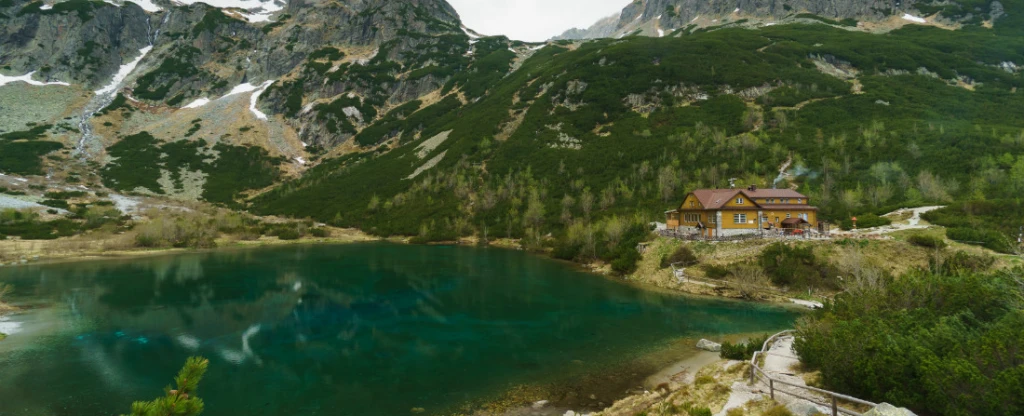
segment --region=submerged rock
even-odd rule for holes
[[[696,345],[697,348],[700,349],[713,352],[721,352],[721,344],[705,339],[701,339]]]

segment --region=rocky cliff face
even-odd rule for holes
[[[128,98],[152,108],[176,108],[226,95],[243,85],[271,85],[251,107],[285,115],[283,122],[297,130],[305,143],[329,147],[343,143],[388,109],[439,89],[468,61],[461,59],[471,48],[470,35],[462,29],[457,12],[444,0],[414,0],[410,1],[362,0],[341,2],[326,0],[300,0],[281,5],[271,2],[263,8],[281,8],[269,18],[245,9],[212,7],[205,4],[149,3],[148,12],[134,3],[115,4],[88,0],[70,0],[54,4],[42,1],[0,0],[0,75],[17,76],[35,71],[35,78],[67,82],[86,90],[95,90],[111,83],[121,66],[139,57],[143,48],[153,46],[121,86]],[[92,101],[94,108],[109,103]]]
[[[149,15],[133,2],[119,8],[102,2],[77,1],[49,6],[40,1],[32,2],[6,0],[0,2],[0,65],[5,71],[18,75],[37,70],[39,77],[95,86],[112,77],[123,61],[129,60],[151,42],[152,32]]]
[[[151,134],[156,149],[164,143],[187,139],[209,152],[218,144],[256,146],[288,162],[282,166],[285,171],[302,172],[307,161],[350,142],[355,135],[400,105],[445,89],[445,95],[459,90],[452,78],[474,64],[477,35],[462,27],[458,14],[445,0],[354,0],[239,1],[236,7],[215,7],[189,0],[178,2],[139,0],[135,2],[80,0],[0,0],[0,80],[12,84],[0,91],[3,107],[22,109],[21,115],[0,117],[0,133],[55,126],[44,136],[65,145],[64,155],[91,161],[83,175],[115,160],[110,149],[125,138]],[[41,110],[13,103],[41,98],[51,103]],[[9,80],[24,76],[36,83],[55,81],[47,89],[34,88],[32,83]],[[69,164],[53,163],[48,172],[70,169]],[[504,50],[512,44],[505,39],[497,49]],[[164,175],[178,176],[171,166]],[[147,147],[149,142],[139,139],[134,142]]]
[[[950,1],[918,0],[855,0],[843,1],[797,0],[644,0],[634,2],[624,8],[614,23],[614,30],[608,31],[609,23],[604,19],[588,29],[572,29],[557,38],[574,39],[612,37],[629,34],[639,30],[645,34],[652,35],[686,27],[692,24],[709,26],[742,19],[763,19],[778,21],[804,14],[810,14],[839,21],[846,19],[871,22],[876,22],[906,13],[916,16],[934,15],[951,22],[998,18],[1004,8],[998,0],[980,7]]]

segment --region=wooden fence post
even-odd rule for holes
[[[769,378],[770,396],[773,401],[775,399],[774,390],[774,380],[771,378]]]
[[[839,415],[838,411],[837,400],[835,396],[833,394],[832,399],[832,416],[837,416]]]

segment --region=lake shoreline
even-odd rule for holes
[[[136,259],[184,254],[209,253],[223,251],[253,249],[267,247],[302,245],[318,246],[323,245],[340,245],[379,242],[414,245],[409,237],[376,237],[357,229],[332,229],[332,237],[304,237],[294,240],[284,240],[274,237],[264,237],[254,240],[242,240],[230,238],[217,239],[217,247],[205,249],[165,247],[159,248],[143,248],[105,251],[102,247],[82,250],[71,250],[50,255],[32,254],[22,255],[23,260],[19,263],[0,264],[0,268],[33,265],[62,264],[95,261]],[[442,246],[476,246],[521,251],[550,260],[566,264],[586,273],[648,291],[708,299],[722,299],[755,304],[766,304],[806,311],[807,307],[793,303],[790,299],[766,293],[753,299],[738,296],[730,291],[690,285],[667,285],[644,278],[639,271],[634,275],[622,277],[612,275],[609,268],[599,263],[579,263],[555,258],[544,252],[535,252],[522,249],[517,239],[496,239],[482,246],[477,239],[465,238],[458,241],[428,243],[423,245]],[[33,243],[45,244],[61,240],[24,241],[6,240],[0,242],[0,249],[15,243],[26,245]]]
[[[570,411],[579,416],[598,413],[610,408],[619,401],[634,396],[658,393],[667,387],[673,390],[693,383],[699,371],[711,365],[729,360],[720,357],[719,353],[697,349],[695,344],[701,337],[683,337],[674,339],[620,365],[572,380],[560,380],[539,388],[519,386],[510,389],[502,397],[478,406],[472,416],[561,416]],[[744,342],[763,333],[755,332],[714,336],[707,335],[717,342]],[[560,394],[570,397],[553,397]]]
[[[592,367],[594,362],[580,362],[578,368],[549,378],[524,380],[528,388],[511,387],[504,392],[497,391],[490,397],[498,399],[473,403],[475,409],[487,409],[488,413],[475,413],[482,415],[517,415],[517,411],[526,411],[529,415],[538,414],[534,404],[541,401],[548,401],[543,407],[545,412],[557,410],[553,415],[563,415],[567,410],[593,412],[599,411],[626,397],[654,390],[664,382],[681,383],[681,377],[694,375],[702,366],[719,361],[718,354],[698,350],[695,346],[698,335],[687,337],[675,337],[651,344],[641,344],[632,352],[611,356],[612,365]],[[390,239],[368,238],[346,239],[306,239],[282,241],[266,239],[242,242],[234,241],[214,249],[202,250],[175,249],[135,250],[124,252],[108,252],[42,260],[28,265],[72,263],[99,260],[127,260],[186,254],[221,253],[265,247],[301,246],[316,247],[351,244],[360,242],[408,245],[408,241]],[[745,303],[733,299],[696,295],[640,282],[623,279],[599,273],[607,281],[649,292],[696,299],[700,298]],[[741,340],[752,334],[720,334],[710,333],[702,335],[717,342]],[[595,277],[595,273],[584,265],[562,261],[556,261],[583,273],[578,277],[585,279]],[[539,259],[552,260],[547,256],[540,256],[536,253],[523,253]],[[503,251],[509,248],[495,245],[495,249]],[[627,358],[618,363],[615,357]],[[487,248],[478,246],[483,252]]]

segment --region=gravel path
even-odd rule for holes
[[[840,231],[832,233],[838,236],[847,235],[882,235],[905,230],[925,229],[932,226],[922,220],[921,216],[925,213],[937,210],[946,206],[930,206],[907,209],[902,209],[883,215],[885,217],[900,215],[909,212],[912,214],[910,218],[904,222],[898,222],[887,226],[859,229],[855,231],[845,232]]]
[[[796,375],[792,369],[799,361],[793,346],[795,338],[791,335],[778,337],[770,347],[765,357],[763,368],[764,372],[777,380],[781,380],[796,385],[807,386],[802,377]],[[746,381],[739,381],[733,384],[730,396],[725,406],[716,416],[725,416],[729,409],[740,408],[749,401],[770,396],[770,388],[767,380],[758,377],[757,382],[751,385]],[[821,402],[829,402],[826,398],[809,391],[775,383],[775,400],[791,410],[800,409],[801,414],[810,413],[812,408],[823,414],[831,414],[831,410],[823,406],[817,405],[779,391],[791,391],[806,397],[811,397]]]

